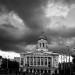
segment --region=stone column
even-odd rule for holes
[[[36,71],[37,73],[37,70]]]
[[[29,58],[29,67],[30,65],[30,56]]]
[[[41,48],[43,48],[43,43],[41,43]]]
[[[45,57],[43,57],[43,64],[45,67]]]
[[[51,70],[51,75],[54,74],[54,70]]]
[[[33,58],[33,67],[34,65],[34,56]]]
[[[34,70],[32,68],[32,73],[34,73]]]
[[[47,67],[48,65],[48,56],[47,58]]]
[[[51,57],[51,62],[52,66],[50,67],[54,67],[53,57]]]
[[[48,69],[47,72],[48,74]]]
[[[43,72],[44,73],[45,73],[44,69]]]
[[[37,56],[36,58],[36,67],[37,65]]]
[[[67,62],[67,54],[66,56],[66,64]]]
[[[38,65],[39,58],[37,56],[37,67]]]
[[[30,72],[30,68],[28,71]]]
[[[41,56],[40,58],[40,67],[41,65]]]
[[[27,63],[27,57],[25,57],[26,61],[26,65]]]
[[[24,62],[23,64],[25,67],[25,57],[23,61]]]

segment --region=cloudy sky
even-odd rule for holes
[[[61,52],[61,48],[63,50],[65,49],[66,51],[66,46],[70,46],[68,47],[73,48],[75,47],[75,0],[0,0],[0,49],[3,51],[9,51],[21,53],[19,52],[25,52],[34,48],[41,33],[44,32],[48,39],[49,46],[49,50],[53,50],[56,51]]]

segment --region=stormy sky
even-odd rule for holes
[[[4,51],[11,51],[20,52],[24,52],[26,51],[34,48],[41,33],[44,32],[48,39],[49,46],[49,50],[55,50],[60,51],[66,49],[66,46],[70,46],[68,47],[73,48],[75,47],[75,0],[0,0],[0,49]]]

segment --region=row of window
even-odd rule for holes
[[[27,57],[27,64],[30,64],[30,65],[45,65],[46,67],[47,65],[50,64],[51,61],[51,58],[50,57],[47,58],[47,57],[41,57],[41,58],[40,57]],[[47,62],[47,60],[49,61]],[[47,63],[49,63],[47,64]]]
[[[38,65],[39,66],[39,65],[44,65],[47,66],[47,65],[50,66],[51,65],[51,58],[49,57],[47,58],[47,57],[41,57],[41,58],[40,57],[27,57],[27,63],[29,65],[30,64],[30,65]],[[21,58],[21,65],[23,65],[24,62],[24,58]],[[47,62],[47,60],[49,61]],[[48,63],[48,64],[47,63]]]

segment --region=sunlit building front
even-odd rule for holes
[[[42,36],[44,35],[40,36],[39,40],[37,42],[35,50],[34,50],[31,52],[25,53],[21,53],[20,64],[20,69],[24,72],[38,73],[53,73],[57,68],[58,70],[58,60],[59,54],[57,53],[50,52],[48,49],[48,42],[46,36]]]

